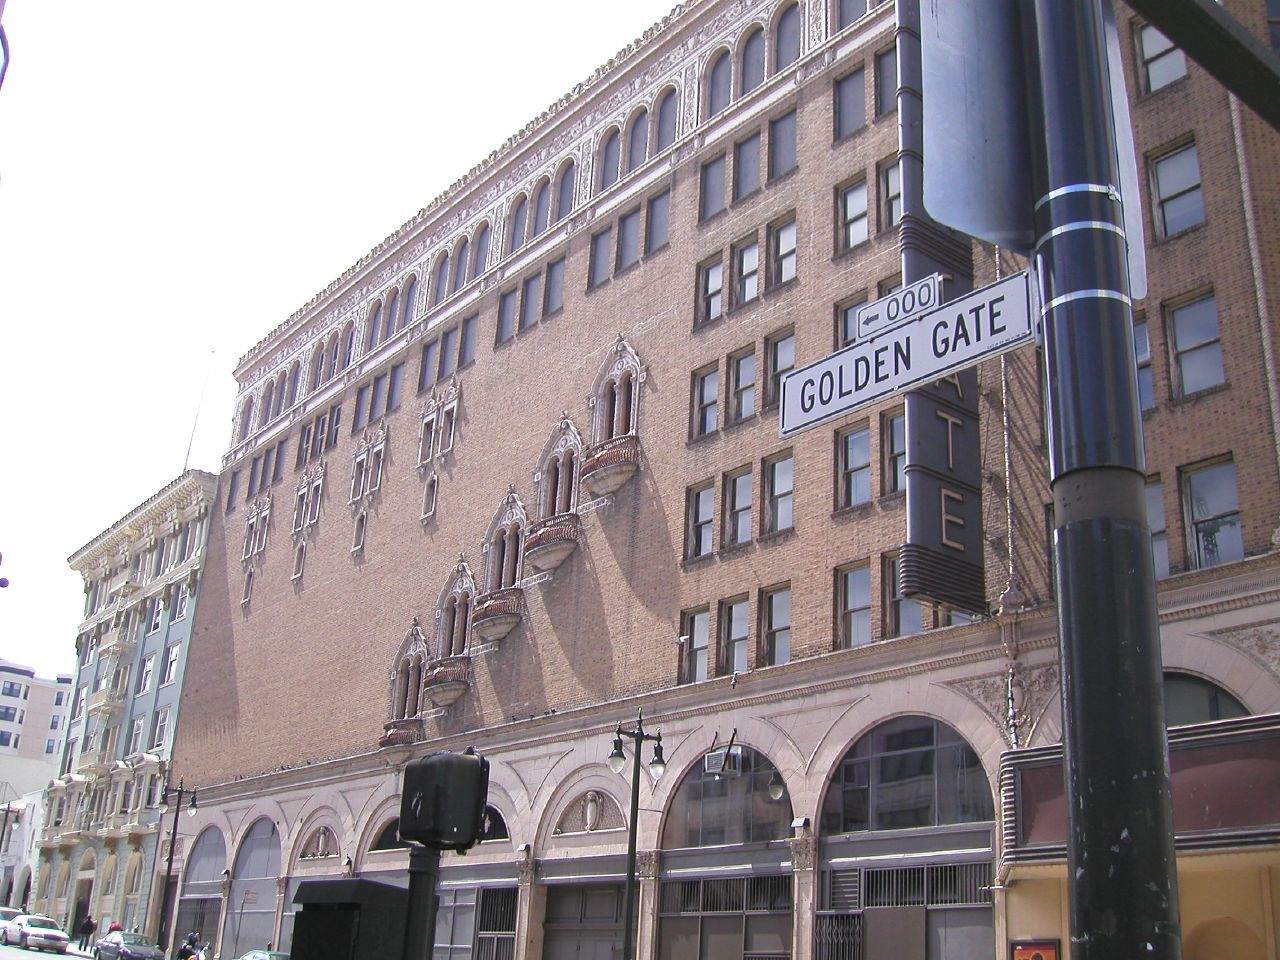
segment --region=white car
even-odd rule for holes
[[[0,907],[0,942],[4,941],[4,929],[15,919],[23,914],[23,910],[9,907]]]
[[[0,936],[6,944],[16,943],[24,949],[50,950],[66,954],[70,938],[60,928],[57,922],[50,918],[38,915],[23,914],[16,917],[6,923],[0,931]]]

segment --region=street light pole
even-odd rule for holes
[[[174,853],[179,815],[181,811],[183,798],[186,791],[183,779],[180,776],[173,809],[174,813],[170,833],[165,875],[157,934],[157,942],[162,950],[167,950],[165,943],[167,932]],[[197,809],[196,793],[193,788],[190,792],[190,800],[187,813],[193,817]],[[161,805],[162,814],[169,799],[170,787],[166,784],[163,790]]]
[[[612,753],[608,759],[609,768],[616,773],[621,773],[625,766],[622,738],[627,737],[634,742],[631,790],[630,817],[628,824],[628,849],[625,893],[623,941],[623,960],[631,960],[634,956],[634,944],[637,823],[639,808],[639,778],[641,770],[641,744],[646,741],[655,742],[653,757],[650,763],[650,770],[656,782],[663,775],[666,766],[661,745],[661,733],[649,734],[644,731],[642,709],[637,714],[635,729],[624,729],[620,723],[616,727]]]

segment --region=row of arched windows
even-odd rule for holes
[[[703,84],[703,118],[709,120],[725,110],[736,96],[746,95],[763,83],[767,72],[771,74],[786,68],[799,58],[801,50],[801,20],[799,4],[792,3],[782,7],[773,20],[767,39],[764,25],[756,24],[746,29],[739,43],[736,56],[727,48],[715,53],[709,61]]]

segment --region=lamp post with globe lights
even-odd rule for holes
[[[195,789],[187,790],[181,777],[175,791],[166,784],[163,789],[159,806],[162,818],[169,805],[171,792],[176,794],[173,799],[173,818],[169,836],[169,847],[167,857],[165,879],[162,895],[157,933],[157,942],[163,949],[167,949],[165,945],[170,906],[174,850],[176,843],[179,813],[182,809],[184,796],[189,792],[188,815],[194,817],[198,809]]]
[[[628,823],[628,847],[622,960],[632,960],[634,953],[634,944],[637,823],[639,808],[639,781],[641,770],[641,744],[647,741],[654,742],[653,755],[649,765],[650,772],[655,782],[665,774],[666,764],[663,754],[660,731],[655,734],[646,733],[643,727],[643,712],[639,710],[634,729],[624,729],[620,722],[616,727],[612,753],[608,757],[607,764],[614,773],[621,774],[627,764],[623,748],[623,737],[630,738],[634,742],[631,790],[630,817]]]

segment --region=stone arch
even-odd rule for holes
[[[236,443],[243,442],[248,437],[253,425],[254,397],[251,395],[245,398],[241,406],[240,420],[236,434]]]
[[[578,500],[578,471],[582,455],[582,439],[565,410],[558,424],[544,447],[535,477],[539,493],[539,519],[576,512]]]
[[[1266,949],[1260,937],[1244,923],[1233,917],[1217,917],[1196,926],[1186,937],[1186,960],[1263,960],[1267,955]]]
[[[539,236],[547,230],[551,223],[551,209],[552,205],[551,186],[549,178],[544,176],[536,183],[532,192],[531,211],[531,218],[528,231],[530,241]]]
[[[616,124],[608,126],[600,138],[595,155],[596,167],[598,172],[595,181],[597,193],[609,189],[620,179],[622,167],[622,137],[620,128]]]
[[[789,66],[801,57],[804,47],[804,37],[803,22],[799,1],[791,0],[778,5],[771,18],[769,34],[771,40],[769,56],[770,75]]]
[[[255,819],[240,838],[231,868],[228,908],[221,941],[221,953],[228,956],[238,956],[250,949],[276,938],[275,924],[277,883],[281,875],[281,838],[274,819],[264,815]]]
[[[555,175],[554,181],[556,185],[556,207],[553,222],[559,222],[568,216],[573,210],[576,200],[576,165],[574,160],[571,156],[563,162]]]
[[[795,815],[794,802],[788,792],[778,764],[765,752],[739,738],[734,738],[732,748],[726,743],[715,748],[730,750],[736,755],[739,772],[735,776],[721,778],[705,769],[702,761],[711,751],[700,752],[668,786],[658,836],[659,846],[663,849],[702,847],[761,839],[784,840],[790,835],[790,826]],[[723,803],[733,804],[751,818],[747,822],[723,819],[723,834],[718,837],[711,833],[701,812],[695,817],[689,816],[687,808],[696,801],[700,806],[708,801],[704,789],[692,789],[713,779],[724,779],[728,783]],[[776,798],[769,792],[773,784],[781,782],[781,791]],[[746,831],[740,837],[733,834],[738,830]],[[735,801],[732,796],[735,792],[740,799]]]
[[[173,923],[169,933],[179,935],[191,931],[201,931],[208,939],[215,939],[222,900],[224,879],[228,869],[227,848],[224,834],[218,826],[208,825],[201,830],[184,858],[181,882]]]
[[[437,256],[431,279],[430,302],[433,307],[442,302],[448,294],[449,268],[449,250],[443,250]]]
[[[733,81],[733,56],[728,47],[721,46],[712,51],[705,62],[702,78],[703,93],[701,97],[703,119],[709,120],[723,112],[732,101]]]
[[[624,814],[623,823],[625,829],[625,812],[629,807],[629,771],[625,777],[614,774],[605,764],[605,753],[598,744],[592,744],[595,748],[591,757],[584,756],[585,751],[581,747],[574,755],[565,757],[553,772],[554,786],[538,810],[534,849],[538,854],[557,842],[555,829],[575,801],[590,791],[602,794]],[[646,768],[642,768],[642,808],[659,806],[655,785]],[[625,833],[619,841],[624,850],[626,842]],[[642,810],[642,821],[648,816]],[[599,842],[602,838],[597,834],[594,839]],[[652,850],[653,846],[641,846]],[[648,836],[647,830],[640,835]]]
[[[462,554],[457,562],[440,594],[436,609],[436,648],[439,658],[462,655],[468,649],[472,602],[476,594],[475,580]]]
[[[646,106],[639,106],[632,113],[624,126],[626,151],[623,168],[626,173],[630,173],[645,163],[651,154],[650,119]]]
[[[374,805],[364,821],[363,826],[356,833],[354,841],[355,847],[351,854],[353,860],[355,872],[359,874],[364,868],[364,861],[371,853],[375,856],[384,856],[384,851],[371,851],[371,847],[388,823],[398,819],[401,799],[398,793],[384,798]],[[405,851],[400,851],[403,856]]]
[[[450,280],[450,294],[459,291],[468,284],[468,272],[470,257],[470,239],[468,235],[464,234],[456,240],[452,255],[453,265],[452,276]]]
[[[647,373],[635,351],[620,333],[598,371],[588,399],[588,407],[592,413],[592,444],[598,444],[617,436],[636,433],[638,429],[641,386],[645,381]]]
[[[528,200],[523,192],[516,196],[508,207],[506,249],[508,254],[513,253],[522,248],[526,242],[528,213]]]
[[[626,830],[626,819],[620,805],[610,793],[588,789],[572,799],[561,814],[552,833],[557,836],[612,830]]]
[[[401,319],[398,325],[401,330],[410,326],[416,317],[417,309],[418,276],[416,272],[410,272],[402,282],[403,296],[401,310]]]
[[[491,229],[488,221],[483,219],[473,232],[474,241],[471,255],[472,259],[469,278],[473,281],[481,276],[487,269],[489,260]]]
[[[767,64],[768,46],[764,24],[759,21],[753,21],[744,28],[739,36],[735,57],[738,64],[736,94],[740,97],[762,86],[767,75]]]
[[[528,518],[523,504],[512,485],[500,504],[488,528],[483,548],[484,556],[484,580],[486,592],[492,593],[497,590],[515,586],[522,577],[522,553],[524,532],[528,525]]]
[[[653,154],[657,154],[672,147],[679,136],[679,116],[680,98],[678,89],[673,85],[668,85],[659,91],[655,98],[653,112],[654,118],[652,123],[654,143]]]

